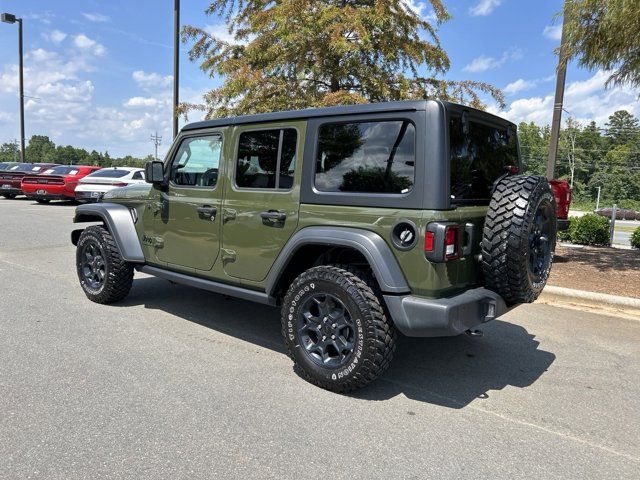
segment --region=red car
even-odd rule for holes
[[[558,230],[566,230],[569,226],[568,214],[570,205],[572,198],[572,192],[568,182],[563,180],[558,180],[554,179],[549,181],[557,204],[557,226]]]
[[[69,166],[58,166],[45,170],[42,174],[36,175],[27,175],[22,178],[21,187],[24,194],[29,198],[33,198],[39,203],[47,203],[52,200],[75,200],[75,189],[80,179],[100,169],[100,167],[79,165],[71,165]]]
[[[12,167],[8,170],[0,172],[0,195],[10,199],[14,198],[18,195],[22,195],[21,183],[22,179],[25,175],[38,175],[51,168],[57,166],[56,164],[44,163],[21,163]]]

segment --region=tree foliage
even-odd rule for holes
[[[627,111],[621,110],[612,114],[602,130],[593,121],[584,127],[570,118],[561,132],[559,147],[556,163],[556,177],[571,180],[573,170],[573,190],[575,202],[592,204],[597,196],[598,187],[601,187],[601,205],[611,205],[615,203],[622,207],[640,210],[640,127],[636,118]],[[518,134],[523,162],[527,172],[544,175],[546,166],[549,144],[549,126],[541,127],[532,123],[520,123]]]
[[[205,105],[182,105],[183,113],[193,108],[206,110],[208,118],[223,116],[344,104],[436,97],[470,103],[474,106],[483,106],[478,93],[489,93],[502,105],[503,99],[501,91],[483,82],[446,80],[441,77],[450,69],[450,61],[438,38],[437,26],[451,18],[441,0],[428,0],[435,14],[435,21],[424,19],[411,8],[406,0],[215,0],[206,10],[207,14],[223,16],[233,41],[227,41],[201,28],[186,25],[183,30],[183,41],[193,41],[189,58],[201,61],[201,69],[213,77],[222,76],[223,84],[204,95]]]
[[[582,66],[592,69],[599,68],[613,71],[607,83],[620,84],[629,84],[636,87],[640,86],[640,0],[566,0],[564,14],[566,18],[565,40],[566,51],[563,56],[564,61],[576,58]]]

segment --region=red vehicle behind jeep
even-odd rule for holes
[[[36,175],[27,175],[22,178],[21,187],[24,194],[29,198],[35,199],[39,203],[47,203],[52,200],[75,200],[75,189],[80,179],[100,169],[100,167],[79,165],[72,165],[68,166],[58,166],[45,170],[42,174]]]
[[[21,187],[22,178],[26,175],[38,175],[51,168],[57,166],[56,164],[44,163],[21,163],[12,167],[8,170],[0,172],[0,194],[6,198],[11,199],[23,194]]]
[[[572,199],[572,192],[568,182],[567,181],[554,179],[549,181],[551,187],[557,204],[557,230],[564,230],[568,229],[569,225],[568,217],[570,204]]]

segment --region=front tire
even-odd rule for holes
[[[127,296],[132,286],[134,271],[133,266],[123,259],[111,234],[103,226],[91,226],[84,230],[78,239],[76,255],[77,274],[82,288],[85,294],[91,301],[102,304],[112,303],[123,299]]]
[[[290,355],[302,376],[311,383],[328,390],[342,393],[362,387],[374,380],[388,368],[394,352],[396,335],[394,327],[386,315],[379,299],[365,280],[366,275],[354,273],[337,266],[318,266],[305,271],[293,281],[283,301],[282,314],[282,327],[284,339]]]
[[[14,199],[16,198],[16,194],[3,194],[3,196],[7,199]]]

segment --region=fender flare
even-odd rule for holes
[[[380,286],[381,292],[397,294],[409,293],[410,289],[399,265],[389,246],[381,236],[371,231],[354,228],[342,227],[318,227],[305,227],[295,233],[286,244],[275,261],[266,279],[266,291],[269,295],[273,295],[282,273],[295,253],[303,246],[309,245],[343,246],[352,248],[362,253],[370,265]]]
[[[129,208],[123,205],[112,203],[98,203],[94,204],[84,204],[76,207],[73,223],[78,223],[102,221],[106,226],[113,237],[123,259],[132,263],[145,263],[145,259],[135,227],[133,218]],[[82,230],[74,230],[71,235],[72,243],[76,244]]]

